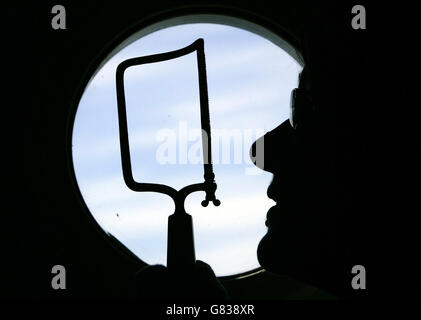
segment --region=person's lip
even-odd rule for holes
[[[279,204],[281,200],[279,194],[276,190],[276,186],[280,183],[277,180],[277,176],[275,175],[267,189],[267,194],[268,198],[269,198],[276,202],[276,204],[269,209],[267,215],[265,223],[265,225],[269,228],[273,225],[273,221],[279,214],[280,205]]]
[[[265,225],[269,228],[271,228],[273,225],[274,220],[278,217],[279,217],[280,212],[280,207],[278,203],[277,204],[273,206],[268,210],[266,218]]]
[[[268,187],[267,190],[267,197],[273,200],[274,200],[277,204],[280,200],[279,196],[275,189],[275,185],[276,183],[274,179]]]

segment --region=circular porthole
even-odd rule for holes
[[[173,200],[166,195],[149,192],[136,193],[127,187],[123,179],[119,139],[116,87],[116,67],[126,59],[176,50],[187,46],[199,38],[204,39],[212,141],[213,166],[217,185],[217,196],[222,202],[219,207],[202,207],[203,193],[194,193],[186,199],[186,211],[193,216],[196,257],[210,264],[218,276],[228,276],[246,272],[259,267],[256,254],[257,245],[266,232],[265,221],[266,212],[274,203],[265,195],[272,175],[255,167],[249,157],[249,149],[253,142],[288,118],[290,92],[296,87],[301,69],[294,48],[278,36],[255,24],[235,18],[209,15],[193,15],[166,20],[143,29],[122,42],[102,63],[92,76],[83,92],[75,114],[72,135],[72,161],[78,188],[90,212],[102,229],[116,238],[143,261],[149,264],[166,264],[167,230],[168,216],[174,212]],[[173,60],[128,68],[124,76],[129,140],[131,151],[133,176],[137,181],[163,184],[179,189],[187,185],[203,181],[203,168],[199,92],[196,57],[193,53]]]

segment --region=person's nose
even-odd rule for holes
[[[291,156],[294,137],[294,130],[291,125],[289,120],[286,120],[280,125],[255,141],[250,148],[250,157],[252,162],[260,169],[273,173],[279,172],[284,169],[289,157]]]

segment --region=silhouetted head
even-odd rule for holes
[[[273,180],[267,191],[267,196],[277,203],[268,211],[266,223],[268,230],[258,247],[258,258],[261,265],[268,271],[292,276],[298,279],[339,294],[340,281],[344,268],[337,265],[341,263],[337,255],[337,226],[334,205],[334,169],[332,145],[329,144],[329,132],[321,119],[321,113],[319,107],[318,94],[313,92],[315,77],[308,68],[304,67],[299,79],[299,87],[292,93],[291,104],[292,108],[290,118],[255,142],[251,150],[256,165],[266,171],[273,173]],[[264,147],[259,149],[259,143],[263,143]]]

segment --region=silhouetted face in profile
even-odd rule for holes
[[[267,190],[267,196],[277,203],[267,212],[266,225],[268,229],[266,234],[261,241],[258,248],[258,258],[261,265],[268,271],[288,275],[315,285],[329,289],[334,286],[336,269],[335,260],[335,231],[337,230],[332,205],[334,196],[333,191],[334,171],[329,147],[324,136],[323,129],[318,126],[314,110],[304,110],[313,108],[306,100],[307,95],[311,98],[311,86],[305,68],[300,76],[299,87],[305,98],[296,99],[298,116],[293,127],[288,119],[252,145],[251,153],[257,157],[256,165],[267,171],[273,173],[273,180]],[[264,144],[264,153],[259,153],[259,148],[255,146],[262,140]],[[263,155],[264,159],[258,159]]]

